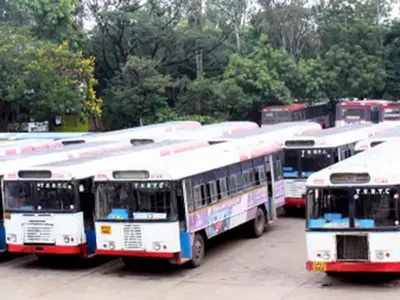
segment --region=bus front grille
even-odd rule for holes
[[[368,255],[369,251],[368,246],[368,236],[364,235],[336,235],[337,256],[337,260],[355,260],[359,261],[360,260],[368,260]]]
[[[143,248],[142,235],[142,229],[140,225],[136,224],[125,224],[123,229],[124,241],[124,245],[126,249],[141,249]]]
[[[24,243],[27,244],[54,244],[55,242],[54,232],[53,228],[53,224],[45,223],[29,223],[24,225],[24,231],[23,229],[24,237]]]

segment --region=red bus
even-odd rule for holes
[[[336,110],[336,117],[335,126],[345,126],[346,124],[361,123],[378,123],[386,121],[400,121],[400,103],[392,101],[384,100],[367,99],[365,100],[347,100],[341,101],[337,103]]]
[[[269,125],[284,122],[302,121],[307,120],[314,121],[320,124],[324,128],[330,127],[331,121],[330,105],[328,101],[323,103],[310,104],[300,103],[295,103],[287,105],[283,105],[269,106],[263,108],[261,114],[262,121],[262,125]]]

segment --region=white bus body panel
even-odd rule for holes
[[[274,187],[273,192],[273,202],[275,206],[275,208],[279,208],[284,206],[285,204],[285,181],[283,180],[279,180],[273,183]]]
[[[166,253],[176,253],[181,251],[180,242],[179,222],[146,222],[100,222],[100,221],[95,224],[96,230],[97,250],[132,251],[140,251]],[[102,233],[102,226],[108,227],[112,228],[109,234]],[[161,247],[158,250],[154,248],[154,243],[158,243]]]
[[[368,235],[369,255],[369,262],[400,262],[400,232],[345,232],[347,233],[339,232],[306,232],[307,256],[307,260],[315,262],[337,262],[336,245],[336,234]],[[322,256],[327,252],[329,252],[329,258]],[[379,256],[378,253],[382,254],[383,252],[384,255]]]
[[[303,198],[306,193],[306,179],[285,179],[284,182],[285,194],[287,198]]]
[[[60,214],[22,213],[11,213],[10,218],[4,220],[5,229],[6,231],[7,243],[18,245],[31,244],[51,245],[60,246],[77,246],[86,243],[86,237],[84,232],[83,215],[82,211],[77,213],[69,214],[64,213]],[[64,240],[67,235],[70,241],[67,244]]]

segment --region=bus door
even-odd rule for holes
[[[85,179],[78,182],[78,191],[79,197],[78,197],[80,204],[80,208],[83,214],[84,224],[84,230],[86,238],[88,255],[92,255],[96,252],[95,220],[95,213],[94,209],[95,205],[95,200],[92,181],[91,179]]]
[[[268,199],[268,216],[271,216],[272,218],[273,208],[273,182],[272,163],[272,158],[270,155],[264,157],[265,169],[267,185]]]
[[[284,206],[285,204],[285,195],[284,182],[282,166],[283,160],[283,151],[279,151],[278,153],[274,153],[271,157],[272,163],[273,187],[273,194],[274,202],[276,207],[274,208],[280,208]]]
[[[371,121],[373,123],[379,123],[380,121],[380,109],[378,107],[374,106],[375,107],[371,107],[371,113],[370,111]]]

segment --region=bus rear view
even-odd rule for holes
[[[333,273],[342,272],[400,272],[400,254],[399,250],[400,236],[400,183],[398,175],[398,168],[400,164],[396,151],[400,144],[389,142],[373,149],[353,157],[334,166],[312,175],[307,182],[307,220],[306,225],[307,259],[306,268],[310,271]],[[391,160],[390,167],[384,163]]]

